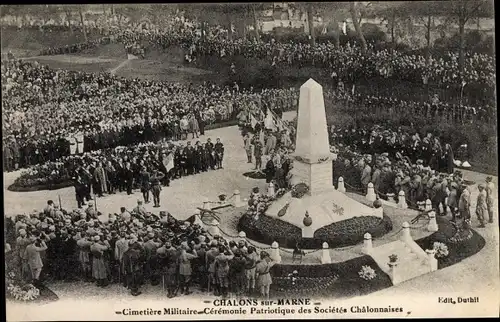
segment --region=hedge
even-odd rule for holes
[[[331,248],[355,245],[363,240],[363,236],[366,232],[370,232],[373,237],[380,237],[392,230],[392,223],[389,217],[385,215],[382,219],[368,216],[356,217],[330,224],[317,230],[314,234],[314,238],[302,238],[302,230],[298,227],[282,220],[265,215],[260,215],[258,221],[254,220],[252,216],[244,214],[240,219],[238,223],[238,231],[244,231],[249,239],[269,245],[277,241],[281,247],[288,248],[295,248],[298,241],[300,249],[321,249],[323,242],[327,242]]]

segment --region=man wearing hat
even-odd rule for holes
[[[489,223],[493,223],[494,201],[494,191],[495,187],[491,176],[486,177],[486,182],[485,189],[487,197],[486,199],[488,216],[489,216]]]
[[[478,186],[479,193],[477,197],[476,210],[476,214],[478,218],[480,224],[479,228],[484,228],[485,226],[484,222],[486,213],[488,211],[487,204],[487,195],[485,189],[485,185],[481,183]]]

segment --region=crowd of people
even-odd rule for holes
[[[51,69],[36,62],[10,60],[2,62],[2,89],[7,95],[3,96],[2,120],[3,124],[5,167],[10,170],[55,160],[71,153],[70,143],[76,144],[75,140],[83,141],[83,148],[76,152],[81,153],[124,145],[132,145],[144,142],[154,142],[163,138],[178,140],[186,138],[190,132],[193,136],[203,133],[207,125],[234,119],[239,110],[245,107],[256,109],[268,106],[278,110],[290,110],[296,105],[297,92],[289,89],[270,89],[258,92],[251,89],[241,89],[237,86],[222,87],[208,83],[197,85],[119,78],[110,74],[97,74]]]
[[[141,295],[140,287],[146,283],[157,285],[162,283],[169,297],[191,294],[191,285],[197,284],[202,291],[208,291],[220,296],[254,296],[257,290],[264,297],[269,297],[269,287],[272,281],[269,270],[275,263],[265,251],[259,252],[244,241],[227,240],[217,235],[213,236],[195,222],[177,220],[167,212],[161,211],[159,215],[147,212],[139,200],[137,206],[130,211],[122,207],[120,213],[110,214],[108,220],[99,220],[100,213],[91,205],[85,210],[65,211],[49,200],[43,211],[35,211],[31,214],[17,216],[15,220],[7,219],[6,226],[11,234],[11,239],[6,242],[6,255],[9,259],[7,269],[15,271],[26,280],[33,281],[35,286],[39,286],[43,280],[81,280],[95,283],[100,287],[105,287],[111,283],[122,283],[134,296]]]
[[[495,87],[495,60],[492,56],[481,54],[466,54],[465,66],[463,75],[457,74],[458,64],[458,54],[450,51],[441,57],[432,57],[427,61],[423,55],[410,54],[403,52],[385,49],[376,51],[370,43],[368,53],[362,52],[361,47],[356,44],[338,47],[332,42],[318,43],[314,46],[297,42],[279,42],[272,39],[268,42],[251,39],[238,38],[230,39],[227,30],[220,26],[210,26],[206,24],[202,27],[202,23],[198,21],[191,21],[181,16],[171,17],[166,21],[167,27],[162,28],[151,23],[139,27],[133,24],[123,24],[119,27],[109,28],[114,40],[126,44],[148,43],[161,48],[166,48],[172,45],[180,45],[187,49],[190,57],[209,55],[223,56],[232,56],[241,55],[248,58],[253,57],[267,60],[274,65],[316,66],[334,72],[343,80],[349,80],[363,78],[367,79],[380,75],[418,83],[429,83],[446,85],[467,84],[477,84],[491,88]],[[60,48],[51,48],[46,51],[47,54],[68,50]]]
[[[168,186],[171,180],[185,176],[223,168],[224,146],[219,137],[213,143],[210,137],[204,143],[200,140],[183,142],[163,141],[156,143],[148,143],[131,146],[125,146],[63,157],[55,162],[51,162],[28,169],[15,181],[14,185],[24,187],[74,184],[77,203],[79,209],[95,196],[100,197],[104,194],[112,194],[125,191],[130,195],[134,189],[140,189],[144,196],[144,202],[149,203],[150,190],[153,194],[155,206],[159,206],[159,191],[162,186]]]

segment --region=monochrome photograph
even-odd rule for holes
[[[433,1],[305,2],[134,3],[0,5],[5,283],[6,321],[320,319],[342,319],[499,317],[500,298],[495,23],[495,6],[492,0]]]

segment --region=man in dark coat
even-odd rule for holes
[[[195,155],[195,151],[193,147],[189,141],[188,141],[186,146],[183,151],[184,156],[185,160],[185,168],[188,175],[190,175],[194,173],[194,169],[195,163],[194,159]]]
[[[266,175],[266,183],[269,183],[274,179],[276,171],[272,156],[270,157],[267,162],[264,171]]]
[[[222,165],[224,153],[224,146],[219,137],[216,139],[216,143],[214,147],[215,153],[215,159],[216,165],[218,169],[222,169],[223,167]]]
[[[182,177],[184,168],[184,157],[182,152],[182,147],[179,147],[175,150],[174,155],[174,163],[175,173],[175,177],[178,178]]]
[[[83,205],[85,205],[85,198],[87,191],[85,184],[83,181],[82,177],[78,174],[77,176],[73,178],[75,182],[74,184],[75,192],[77,203],[78,208],[82,208]]]
[[[127,193],[129,195],[133,194],[132,190],[133,186],[134,178],[134,173],[129,162],[127,162],[125,166],[124,172],[124,176]]]
[[[215,157],[214,144],[212,143],[210,138],[208,138],[205,146],[208,153],[208,163],[209,167],[213,170],[215,170]]]

